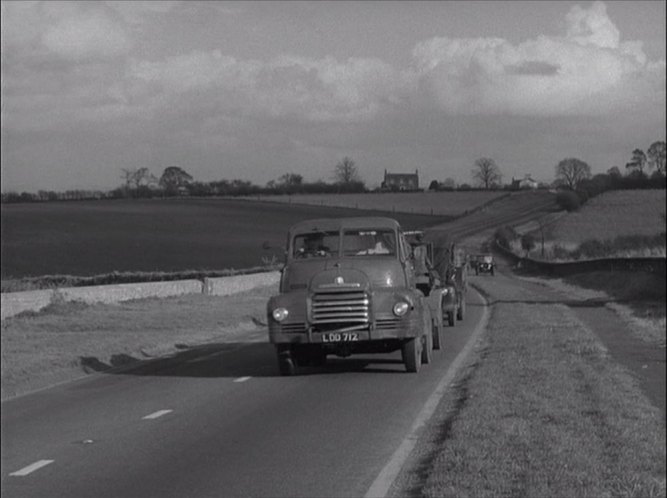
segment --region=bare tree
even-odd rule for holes
[[[473,180],[479,185],[486,189],[488,189],[500,183],[502,176],[499,168],[493,159],[484,157],[476,160],[475,163],[475,167],[472,171]]]
[[[591,170],[589,165],[584,161],[574,158],[566,158],[568,159],[561,160],[556,167],[556,180],[573,190],[577,188],[578,184],[583,180],[591,177]]]
[[[648,160],[646,155],[643,150],[639,149],[634,149],[632,155],[631,161],[626,164],[626,168],[630,169],[634,169],[640,176],[644,176],[644,168],[646,165]]]
[[[666,152],[666,145],[665,141],[656,141],[651,145],[647,151],[648,162],[649,166],[655,167],[656,171],[663,175],[665,174]]]
[[[143,167],[136,170],[135,175],[136,185],[137,187],[142,186],[147,186],[154,185],[158,183],[158,178],[150,172],[150,171],[147,167]]]
[[[143,167],[138,169],[122,169],[121,177],[124,181],[124,187],[129,190],[136,189],[141,186],[146,186],[157,183],[158,179],[151,173],[147,167]]]
[[[337,183],[348,184],[355,182],[359,182],[360,180],[357,168],[355,162],[350,158],[346,156],[340,161],[336,164],[335,169],[334,177]]]
[[[121,178],[123,179],[125,188],[128,189],[136,188],[137,184],[136,183],[137,173],[137,169],[128,169],[122,168]]]

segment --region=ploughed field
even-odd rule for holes
[[[287,228],[294,223],[307,218],[346,216],[387,215],[395,218],[407,229],[417,229],[445,221],[445,217],[339,208],[328,206],[309,206],[226,199],[188,199],[116,200],[19,204],[4,204],[1,211],[2,227],[2,256],[1,275],[3,280],[33,276],[54,275],[90,276],[113,272],[148,271],[219,270],[257,267],[274,257],[281,260]],[[261,248],[266,240],[274,248],[267,250]]]
[[[447,191],[441,192],[425,191],[423,192],[393,192],[371,193],[327,194],[302,194],[290,196],[282,195],[261,196],[260,199],[283,203],[304,204],[319,206],[332,206],[361,209],[372,209],[390,212],[397,212],[457,217],[477,209],[485,204],[499,199],[508,195],[506,191]],[[247,199],[259,199],[255,196]]]

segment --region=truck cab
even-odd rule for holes
[[[413,252],[399,223],[391,218],[377,217],[351,217],[345,218],[307,220],[296,224],[287,231],[286,262],[281,274],[279,294],[271,297],[267,304],[270,343],[275,344],[281,375],[293,375],[298,367],[324,364],[328,355],[348,356],[352,354],[381,353],[401,350],[406,370],[416,373],[422,363],[429,363],[433,347],[433,331],[435,326],[425,294],[417,288]]]

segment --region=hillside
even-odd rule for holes
[[[577,244],[590,239],[612,239],[617,236],[632,235],[654,235],[665,231],[665,215],[666,190],[620,190],[607,192],[588,201],[579,211],[566,214],[557,220],[551,230],[551,239],[562,244]]]

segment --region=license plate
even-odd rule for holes
[[[336,332],[332,333],[322,333],[322,342],[351,342],[359,340],[359,334],[355,332],[343,332],[339,333]]]

